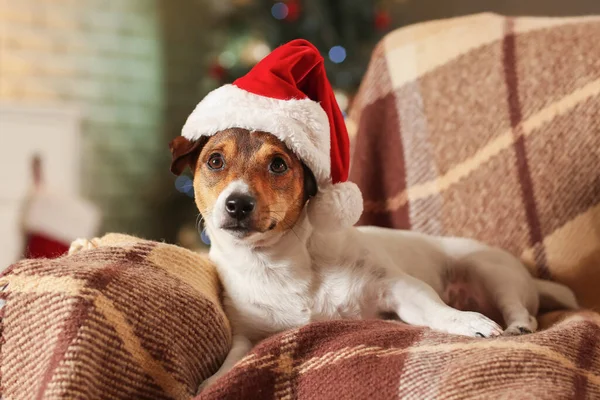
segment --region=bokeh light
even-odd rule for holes
[[[177,177],[175,181],[175,186],[178,191],[187,195],[193,198],[194,196],[193,185],[193,181],[190,177],[183,175],[178,177]]]
[[[206,230],[207,229],[204,229],[200,231],[200,235],[201,239],[204,244],[209,245],[211,244],[210,238]]]
[[[261,60],[270,53],[271,50],[267,44],[263,43],[259,43],[254,46],[252,50],[252,54],[255,60],[255,62],[259,62]]]
[[[224,51],[219,55],[218,60],[219,64],[224,68],[228,69],[233,67],[236,63],[237,62],[237,58],[235,54],[231,51]]]
[[[347,94],[340,90],[335,90],[334,93],[337,102],[339,107],[343,111],[347,110],[349,103],[349,99],[347,95]]]
[[[288,15],[289,11],[288,7],[285,3],[281,2],[277,2],[272,6],[271,11],[273,17],[279,20],[281,20],[285,19]]]
[[[344,47],[337,45],[339,46],[333,46],[329,51],[329,58],[332,62],[337,63],[342,63],[346,58],[346,50]]]
[[[264,40],[264,39],[255,37],[251,37],[240,44],[239,49],[239,59],[244,65],[248,67],[252,67],[270,53],[270,48]]]

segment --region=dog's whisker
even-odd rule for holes
[[[201,213],[198,213],[196,220],[196,229],[200,234],[204,231],[206,230],[206,220],[211,217],[212,213],[208,211],[205,211]]]
[[[302,242],[301,238],[300,237],[296,231],[294,230],[294,226],[293,226],[285,220],[285,218],[284,217],[281,221],[281,222],[284,226],[285,229],[289,230],[297,237],[298,241]]]
[[[279,213],[273,210],[270,210],[270,213],[278,217],[280,223],[282,223],[285,229],[288,230],[292,231],[299,241],[301,241],[301,240],[298,234],[294,231],[293,226],[286,221],[285,216],[283,216]]]
[[[196,229],[199,233],[201,229],[201,225],[203,221],[203,218],[201,213],[198,213],[197,217],[196,218],[196,224],[195,222]]]

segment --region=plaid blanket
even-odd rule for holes
[[[25,260],[10,267],[0,279],[1,296],[7,303],[2,310],[0,363],[2,398],[7,399],[189,399],[195,394],[200,383],[217,370],[229,350],[231,339],[230,326],[220,306],[218,280],[214,268],[204,257],[175,246],[146,241],[122,235],[108,235],[101,240],[99,248],[54,260]]]
[[[297,330],[292,330],[262,343],[227,376],[196,399],[257,399],[425,399],[600,399],[600,319],[597,314],[578,314],[569,316],[549,329],[532,335],[491,339],[472,339],[442,334],[426,329],[386,321],[341,321],[312,324]]]
[[[338,321],[313,324],[264,340],[220,382],[194,398],[199,383],[218,369],[230,346],[230,328],[220,306],[218,282],[213,268],[205,257],[174,246],[111,234],[103,239],[99,248],[55,260],[26,260],[13,265],[0,278],[1,297],[6,301],[0,326],[0,363],[2,396],[6,399],[382,399],[405,398],[488,399],[492,398],[571,399],[600,398],[600,317],[595,312],[556,313],[540,316],[541,332],[519,337],[473,339],[436,333],[429,329],[382,321]],[[581,301],[589,307],[600,306],[599,170],[600,50],[596,43],[600,33],[599,18],[555,19],[509,19],[487,14],[412,26],[390,34],[378,47],[349,120],[354,150],[353,178],[364,189],[366,211],[362,222],[413,229],[431,233],[471,236],[521,254],[536,274],[564,281],[574,288]]]
[[[1,297],[7,302],[2,314],[0,360],[2,396],[7,399],[191,399],[200,383],[218,369],[230,346],[229,326],[219,304],[219,288],[214,270],[205,257],[174,246],[118,235],[109,235],[101,240],[99,248],[54,260],[25,260],[10,267],[0,279]],[[548,329],[528,336],[491,339],[473,339],[436,333],[429,329],[382,321],[338,321],[314,324],[286,332],[262,342],[225,377],[195,399],[300,399],[489,398],[579,399],[600,397],[600,317],[593,313],[551,313],[542,317],[539,323]]]
[[[582,305],[600,310],[600,94],[600,17],[556,18],[508,18],[492,14],[480,14],[470,16],[415,25],[392,32],[377,47],[350,114],[348,125],[352,135],[353,157],[350,179],[357,183],[363,192],[365,211],[359,223],[414,230],[430,234],[469,237],[504,248],[521,257],[535,275],[560,281],[574,289]]]

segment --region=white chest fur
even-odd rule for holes
[[[310,282],[301,282],[291,279],[286,282],[284,277],[278,271],[270,271],[265,274],[245,274],[236,276],[236,272],[228,271],[220,274],[226,289],[224,305],[235,330],[252,340],[258,340],[280,331],[306,324],[311,321],[311,313]]]
[[[211,250],[211,258],[216,262],[226,293],[224,302],[227,314],[236,332],[255,341],[284,330],[320,320],[374,318],[378,312],[374,298],[381,294],[381,272],[374,268],[369,256],[355,247],[342,253],[330,246],[323,250],[309,243],[299,245],[296,238],[280,255],[275,247],[263,252],[241,248],[231,249],[216,245]],[[340,257],[340,253],[348,256]]]

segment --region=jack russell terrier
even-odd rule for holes
[[[487,246],[474,240],[449,237],[435,237],[413,232],[372,227],[353,227],[362,211],[362,197],[356,185],[346,181],[348,166],[348,136],[343,117],[325,73],[323,59],[316,48],[304,40],[295,40],[274,50],[243,77],[210,93],[196,108],[184,126],[182,135],[171,142],[172,172],[180,175],[188,165],[194,173],[195,200],[211,242],[209,256],[216,266],[225,290],[224,307],[233,329],[233,345],[221,369],[204,383],[204,388],[232,368],[257,342],[279,332],[316,321],[340,319],[371,319],[393,314],[406,323],[452,334],[486,338],[501,335],[517,335],[534,332],[537,327],[536,315],[540,306],[547,309],[578,307],[574,294],[566,286],[533,278],[519,260],[505,251]],[[71,251],[94,246],[94,242],[77,241]]]
[[[314,176],[293,152],[271,134],[234,128],[194,142],[179,136],[171,144],[174,159],[172,170],[179,175],[187,165],[194,171],[195,200],[211,240],[210,257],[216,265],[225,289],[224,306],[233,328],[233,347],[219,371],[204,384],[206,386],[225,373],[259,341],[276,333],[320,320],[381,318],[384,314],[393,313],[407,324],[425,326],[443,332],[474,337],[491,337],[501,335],[518,335],[535,331],[537,326],[535,316],[540,305],[548,309],[559,307],[575,309],[578,305],[571,290],[560,284],[533,278],[518,259],[506,252],[469,239],[429,236],[413,232],[373,227],[352,227],[333,233],[322,233],[312,228],[305,207],[317,190]]]

